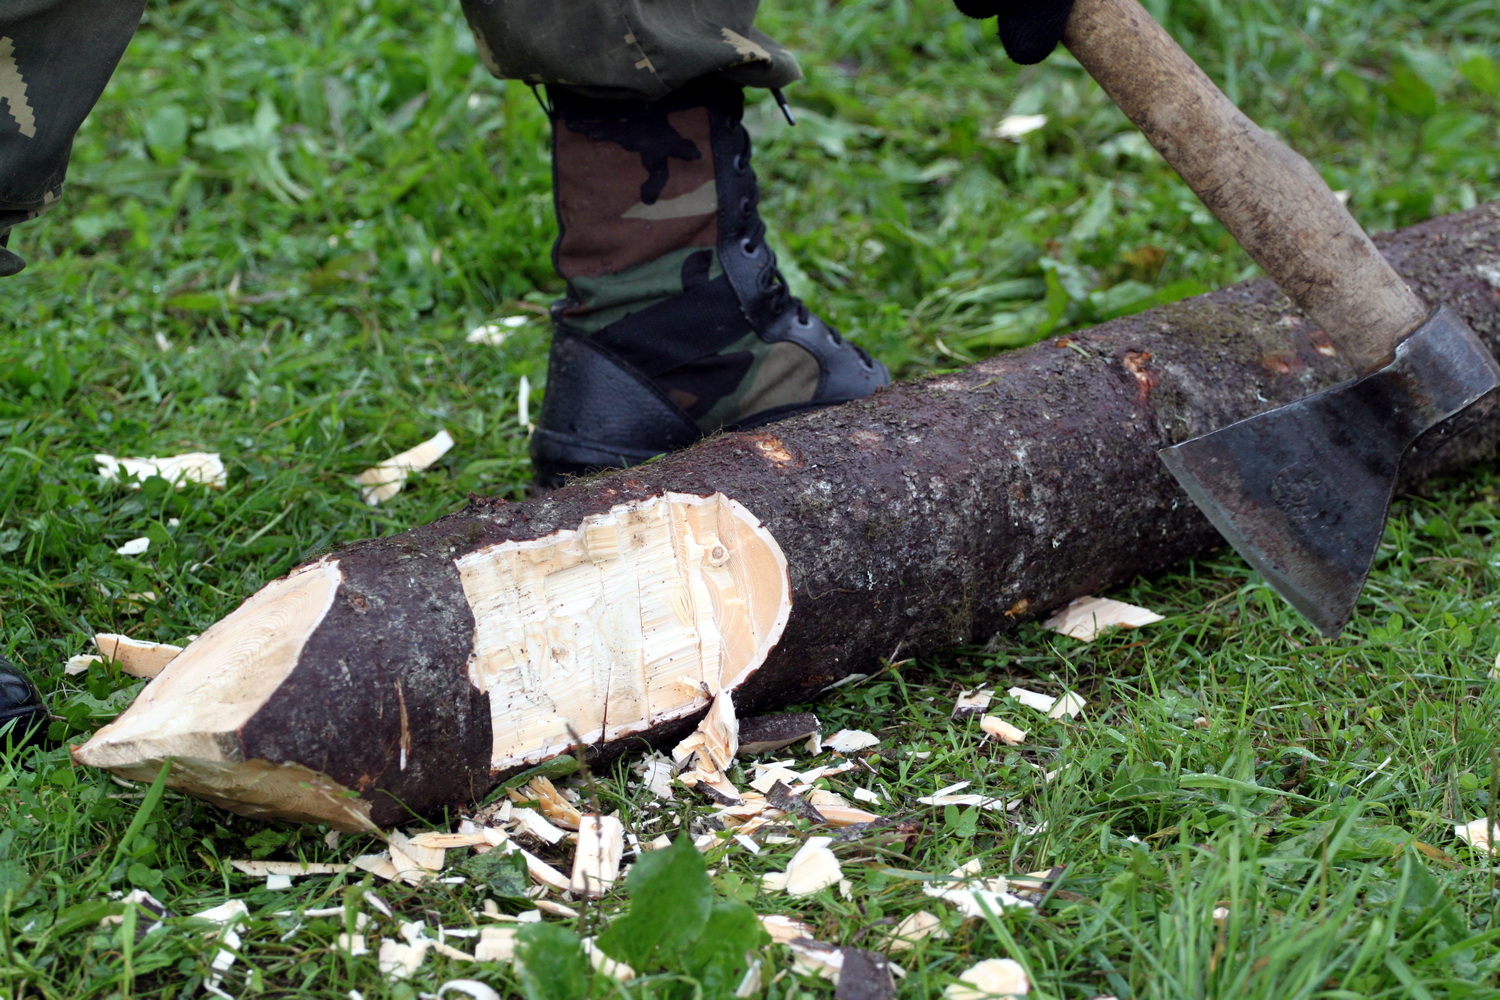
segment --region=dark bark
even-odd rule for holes
[[[359,543],[336,554],[347,581],[286,686],[241,732],[243,757],[302,763],[371,800],[376,823],[470,801],[499,779],[487,766],[489,712],[464,677],[473,617],[459,593],[453,558],[483,545],[544,536],[623,502],[663,493],[726,494],[748,507],[780,542],[791,567],[793,609],[780,644],[734,699],[742,715],[804,699],[852,672],[872,672],[885,657],[927,655],[990,636],[1072,599],[1169,566],[1221,544],[1155,456],[1158,449],[1353,376],[1322,336],[1267,282],[1258,280],[986,360],[963,371],[894,385],[869,399],[751,432],[720,436],[645,466],[587,481],[520,504],[475,497],[464,510],[396,537]],[[1452,306],[1493,347],[1500,339],[1500,292],[1479,269],[1500,266],[1499,202],[1408,229],[1380,241],[1394,264],[1430,302]],[[1421,439],[1407,465],[1411,482],[1494,455],[1500,428],[1491,400]],[[399,715],[417,737],[398,767]],[[681,724],[648,734],[658,746],[682,736]],[[600,758],[641,740],[633,737],[597,750]]]

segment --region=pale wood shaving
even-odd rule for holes
[[[150,538],[142,536],[127,541],[115,549],[116,554],[129,557],[143,554],[149,550],[150,544]]]
[[[611,816],[586,815],[580,828],[571,881],[571,891],[577,896],[596,897],[604,894],[611,888],[618,877],[624,850],[624,830],[619,818]]]
[[[1045,714],[1050,712],[1058,700],[1053,696],[1018,687],[1012,687],[1008,689],[1007,694],[1025,706]]]
[[[455,979],[444,982],[438,989],[436,995],[439,1000],[450,991],[464,994],[474,1000],[501,1000],[500,994],[491,987],[479,981],[471,979]]]
[[[797,938],[811,938],[814,930],[808,925],[794,918],[783,915],[762,915],[758,919],[775,944],[785,944]]]
[[[981,720],[981,728],[986,734],[1007,745],[1021,745],[1025,740],[1027,732],[995,716],[986,715]]]
[[[1000,997],[1016,997],[1028,995],[1030,988],[1030,983],[1021,965],[1012,959],[987,959],[974,965],[959,976],[959,982],[948,986],[944,992],[945,1000],[993,1000]]]
[[[576,909],[554,901],[545,899],[537,899],[536,904],[537,909],[544,914],[567,918],[575,918],[580,914]]]
[[[64,668],[65,675],[74,676],[86,673],[93,663],[104,662],[105,658],[97,654],[80,654],[69,658],[66,662]]]
[[[842,877],[841,865],[828,846],[833,840],[829,837],[810,837],[789,861],[786,871],[782,873],[769,873],[762,879],[768,888],[783,889],[793,896],[805,896],[837,884]]]
[[[247,875],[258,877],[273,875],[296,876],[319,874],[339,874],[350,870],[356,866],[350,863],[337,864],[284,861],[234,859],[229,862],[235,870]]]
[[[1068,692],[1059,698],[1047,714],[1049,718],[1057,719],[1064,718],[1076,718],[1086,706],[1086,701],[1076,693]]]
[[[175,485],[187,482],[196,482],[215,488],[222,488],[228,479],[219,453],[190,452],[173,456],[134,458],[122,458],[104,454],[94,454],[94,461],[99,467],[99,475],[106,481],[119,481],[126,476],[134,477],[129,485],[137,490],[145,479],[156,475]]]
[[[807,938],[796,938],[785,943],[793,955],[793,966],[796,970],[805,974],[813,974],[836,982],[843,965],[843,951],[835,946]]]
[[[956,700],[951,716],[955,718],[983,714],[989,706],[993,698],[994,692],[992,688],[983,687],[978,689],[962,691]]]
[[[339,933],[336,937],[335,946],[346,952],[352,957],[362,956],[368,953],[368,949],[365,935],[358,933]]]
[[[585,937],[582,941],[585,952],[594,968],[599,973],[613,978],[619,981],[628,981],[634,978],[636,973],[629,965],[611,958],[603,953],[598,947],[593,937]]]
[[[393,829],[387,834],[394,861],[397,850],[408,858],[418,867],[426,871],[433,872],[441,871],[444,864],[445,850],[423,843],[416,842],[408,835]]]
[[[134,639],[124,635],[101,633],[94,636],[93,641],[100,654],[119,663],[122,671],[132,676],[149,679],[155,677],[174,658],[181,652],[183,647]]]
[[[886,948],[893,952],[913,949],[918,942],[927,938],[946,939],[949,935],[942,927],[940,918],[928,911],[923,910],[909,915],[888,932],[886,936]]]
[[[823,748],[846,754],[876,746],[880,743],[880,739],[872,733],[860,730],[842,730],[822,740]]]
[[[513,810],[512,819],[514,824],[512,832],[532,836],[550,845],[556,845],[568,835],[566,831],[550,822],[536,810],[526,807],[518,807]]]
[[[293,883],[290,874],[272,874],[266,875],[265,882],[265,888],[269,891],[283,891],[291,888]]]
[[[435,831],[425,831],[409,837],[408,843],[413,847],[434,849],[443,851],[481,846],[489,846],[489,842],[485,834],[480,832],[467,832],[447,833]]]
[[[514,959],[515,949],[515,939],[519,928],[511,927],[486,927],[481,930],[481,938],[475,950],[475,958],[480,961],[510,962]]]
[[[556,787],[551,780],[542,775],[509,792],[510,798],[516,805],[536,801],[538,810],[551,822],[566,829],[577,831],[581,820],[581,813]]]
[[[672,780],[674,766],[672,761],[658,752],[654,752],[635,764],[632,769],[649,791],[659,799],[670,801],[674,799]]]
[[[939,807],[949,805],[981,808],[988,811],[1001,812],[1013,810],[1021,805],[1021,800],[1007,800],[976,793],[962,794],[938,795],[919,797],[916,801],[920,803]]]
[[[1044,627],[1064,635],[1087,642],[1091,641],[1108,628],[1115,627],[1136,628],[1164,620],[1163,616],[1146,609],[1109,599],[1086,596],[1076,599],[1044,622]]]
[[[872,790],[861,787],[856,787],[852,793],[853,798],[858,801],[866,802],[872,804],[881,804],[883,800],[880,794]]]
[[[1488,817],[1480,817],[1467,824],[1455,825],[1454,830],[1456,836],[1472,847],[1495,854],[1500,854],[1500,826],[1491,826]]]
[[[987,914],[997,914],[1007,907],[1033,908],[1032,903],[1010,892],[1007,880],[1000,877],[985,879],[978,878],[980,863],[977,858],[950,873],[951,882],[925,884],[922,891],[925,895],[945,901],[955,906],[966,919],[985,919]]]
[[[781,782],[789,786],[799,781],[800,775],[789,768],[779,764],[765,766],[753,765],[753,768],[759,772],[756,778],[749,782],[751,787],[762,794],[766,794],[777,782]]]
[[[818,805],[817,808],[827,822],[832,826],[843,827],[875,822],[883,818],[877,814],[852,806]]]
[[[426,470],[447,452],[454,444],[453,438],[445,429],[432,438],[385,460],[355,477],[357,482],[362,486],[361,497],[367,504],[376,505],[390,499],[400,492],[409,473]]]
[[[430,942],[423,941],[413,944],[388,939],[381,942],[377,957],[378,966],[383,975],[396,979],[407,979],[416,972],[425,958]]]

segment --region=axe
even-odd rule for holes
[[[1062,38],[1066,47],[1286,295],[1320,327],[1337,349],[1363,376],[1160,451],[1159,455],[1195,503],[1242,556],[1323,635],[1336,636],[1347,623],[1375,556],[1404,452],[1422,432],[1472,404],[1500,384],[1500,366],[1465,323],[1447,308],[1430,309],[1397,274],[1307,161],[1249,121],[1135,0],[1077,0]]]

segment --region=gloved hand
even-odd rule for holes
[[[1059,42],[1075,0],[954,0],[956,6],[963,14],[976,19],[998,18],[998,33],[1007,54],[1018,64],[1035,64],[1046,58]]]

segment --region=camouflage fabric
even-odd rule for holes
[[[0,4],[0,233],[48,208],[60,195],[74,133],[99,96],[139,22],[145,0],[3,0]],[[14,259],[9,269],[19,269],[19,259]],[[0,270],[6,270],[6,260],[0,259]],[[0,258],[14,257],[0,250]]]
[[[700,95],[705,86],[699,83],[654,102],[598,100],[553,87],[554,187],[559,227],[553,262],[568,285],[567,296],[553,307],[557,318],[575,332],[592,335],[644,373],[704,431],[713,431],[764,411],[801,406],[817,396],[821,372],[817,360],[804,348],[786,341],[769,342],[748,326],[735,304],[731,318],[713,302],[732,297],[720,261],[720,210],[714,129],[740,129],[739,122],[714,113]]]
[[[498,77],[540,84],[567,86],[593,97],[656,100],[700,77],[718,74],[746,87],[778,88],[801,78],[801,71],[791,53],[752,25],[760,0],[462,0],[463,8],[487,68]]]

